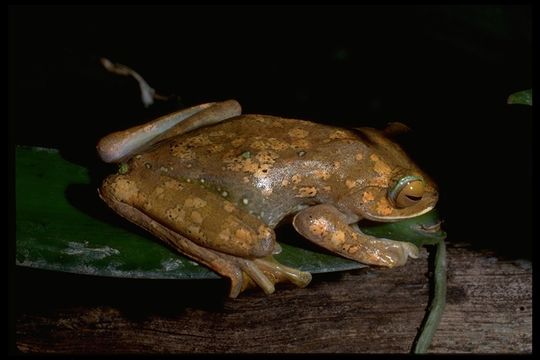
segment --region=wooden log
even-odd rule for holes
[[[333,274],[315,275],[312,283],[305,290],[282,285],[275,294],[268,296],[256,291],[244,293],[237,299],[226,299],[226,282],[217,280],[201,281],[133,280],[91,277],[17,269],[15,330],[17,350],[26,353],[258,353],[403,353],[409,351],[425,312],[429,294],[427,256],[397,269],[371,268]],[[489,254],[458,247],[448,247],[448,300],[445,312],[430,349],[434,353],[532,353],[532,267],[530,262],[501,260]]]

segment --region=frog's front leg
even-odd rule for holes
[[[419,250],[416,246],[410,243],[378,238],[364,234],[348,225],[346,216],[332,205],[322,204],[304,209],[295,216],[293,220],[294,227],[302,236],[335,253],[362,263],[373,265],[380,265],[390,267],[405,265],[408,256],[415,258],[418,257]]]
[[[197,184],[154,173],[140,174],[135,167],[125,174],[112,175],[105,180],[100,190],[100,195],[110,207],[124,217],[149,231],[182,253],[207,266],[218,273],[231,279],[230,297],[235,297],[247,287],[255,284],[259,286],[267,293],[272,293],[276,282],[289,281],[299,286],[306,286],[311,280],[311,274],[286,267],[274,261],[272,255],[278,248],[273,230],[254,216],[241,210],[218,195]]]

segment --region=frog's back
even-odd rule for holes
[[[212,126],[201,128],[179,136],[168,142],[169,149],[174,158],[185,160],[211,161],[215,166],[219,160],[226,164],[231,163],[231,158],[240,155],[245,159],[264,151],[269,152],[277,158],[288,159],[305,156],[304,161],[322,150],[333,147],[336,141],[351,143],[358,140],[357,135],[351,131],[298,119],[288,119],[266,115],[254,115],[248,114],[233,118]],[[235,166],[227,166],[231,168]]]
[[[142,155],[141,161],[149,161],[161,171],[173,177],[199,182],[210,190],[216,191],[226,198],[265,218],[267,223],[274,223],[303,204],[321,196],[324,191],[316,183],[320,181],[343,181],[335,167],[346,166],[351,154],[358,152],[358,142],[357,135],[350,131],[301,120],[287,119],[265,115],[242,115],[212,126],[201,128],[176,137],[163,143],[158,147]]]

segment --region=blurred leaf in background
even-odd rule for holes
[[[528,89],[511,94],[508,98],[507,101],[508,104],[519,104],[528,105],[532,106],[532,89]]]

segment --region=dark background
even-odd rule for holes
[[[401,121],[414,129],[409,150],[421,165],[439,184],[441,195],[439,207],[451,242],[467,242],[478,248],[489,248],[502,257],[532,257],[532,109],[525,105],[506,105],[506,99],[511,93],[532,87],[531,6],[283,6],[81,7],[26,6],[9,8],[9,98],[10,144],[58,147],[66,159],[90,167],[96,184],[111,168],[100,163],[95,152],[96,141],[107,133],[140,123],[180,107],[233,98],[241,103],[245,113],[261,113],[293,117],[344,126],[382,126],[391,121]],[[138,86],[133,79],[109,74],[98,64],[101,56],[134,68],[161,94],[176,94],[180,99],[156,104],[147,109],[141,104]]]

